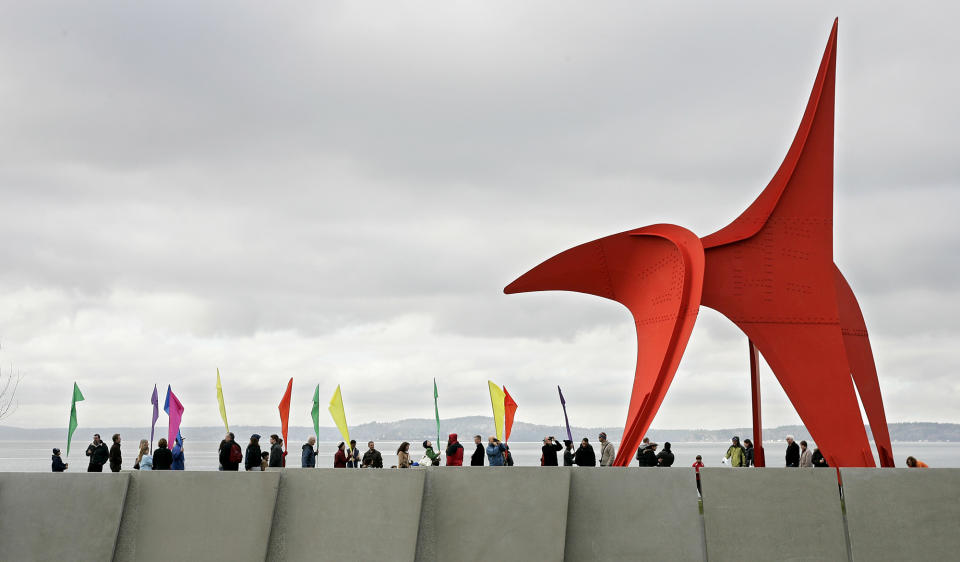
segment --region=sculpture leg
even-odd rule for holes
[[[761,399],[759,381],[759,353],[752,340],[748,340],[748,345],[750,358],[752,411],[754,454],[754,465],[757,467],[765,467],[765,460],[762,437]]]

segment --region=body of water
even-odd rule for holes
[[[53,441],[0,441],[0,472],[49,472],[52,447],[60,447],[71,471],[85,471],[89,460],[84,455],[88,442],[80,441],[74,442],[69,458],[65,456],[65,443]],[[903,442],[892,444],[897,467],[904,467],[906,456],[913,456],[933,467],[960,467],[960,443]],[[697,454],[702,455],[705,466],[724,466],[719,463],[730,443],[671,443],[676,458],[674,466],[691,466]],[[219,442],[193,441],[187,440],[184,450],[187,470],[218,470],[217,450]],[[542,443],[510,443],[516,466],[539,466]],[[764,443],[768,466],[784,466],[785,444],[778,442]],[[401,442],[395,441],[376,442],[376,448],[382,453],[385,466],[396,465],[396,450]],[[319,446],[318,465],[322,467],[332,466],[337,443],[323,441]],[[137,440],[122,441],[123,469],[131,469],[136,457]],[[297,442],[289,451],[289,466],[300,466],[301,443]],[[411,444],[411,458],[418,461],[423,455],[423,448],[418,444]],[[469,459],[474,449],[472,441],[465,444],[465,464],[469,464]],[[599,443],[593,445],[599,461]]]

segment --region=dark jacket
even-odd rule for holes
[[[644,467],[654,467],[658,466],[658,459],[653,447],[647,446],[643,446],[638,452],[638,458],[639,466]]]
[[[167,447],[160,447],[155,450],[153,456],[153,470],[170,470],[173,462],[172,453]]]
[[[333,468],[346,468],[347,458],[345,453],[343,449],[338,448],[335,454]]]
[[[283,451],[282,444],[278,442],[271,445],[269,461],[269,467],[283,467]]]
[[[95,445],[91,442],[86,451],[86,455],[90,457],[90,464],[102,466],[107,463],[109,455],[108,449],[105,443],[102,440],[99,446]]]
[[[557,452],[563,450],[562,444],[555,442],[551,444],[543,445],[541,449],[542,451],[542,466],[558,466],[558,461]]]
[[[581,445],[576,451],[574,458],[574,463],[578,466],[596,466],[596,457],[593,449],[591,445],[587,444],[588,445]]]
[[[315,452],[313,446],[308,443],[302,446],[301,465],[302,468],[313,468],[316,466],[316,462],[317,452]]]
[[[462,466],[463,462],[464,450],[463,446],[458,442],[456,433],[451,433],[448,437],[448,444],[446,450],[446,466]]]
[[[510,450],[509,445],[504,444],[505,451],[504,452],[504,466],[514,466],[514,461],[512,453]]]
[[[675,458],[673,453],[668,449],[666,449],[660,453],[656,457],[658,462],[658,466],[663,467],[670,467],[674,462]]]
[[[252,443],[247,446],[245,455],[244,466],[246,470],[259,470],[261,462],[261,449],[258,443]]]
[[[471,457],[471,461],[470,466],[484,466],[484,458],[486,458],[486,450],[482,444],[477,444],[474,452]]]
[[[564,451],[563,456],[563,466],[573,466],[575,461],[575,452],[572,448]]]
[[[800,458],[800,448],[796,441],[795,441],[787,446],[785,458],[786,462],[786,467],[798,467]]]
[[[811,459],[814,467],[827,467],[829,466],[825,458],[818,448],[813,451]]]
[[[230,459],[232,447],[235,445],[239,448],[239,443],[238,445],[234,439],[229,442],[222,440],[219,447],[218,453],[219,463],[224,471],[237,471],[239,468],[239,462],[232,462]]]
[[[63,462],[61,457],[57,455],[52,455],[52,472],[62,472],[66,470],[66,466]]]
[[[121,452],[121,447],[119,443],[113,443],[109,451],[109,460],[110,468],[112,472],[119,472],[121,468],[122,461]]]
[[[745,448],[745,465],[743,466],[749,467],[754,466],[754,446],[749,446]]]
[[[360,454],[357,448],[349,449],[349,447],[346,451],[347,461],[347,468],[360,468],[361,465],[360,460]]]
[[[361,466],[365,468],[383,468],[382,454],[375,449],[372,450],[368,449],[363,455],[361,461]]]

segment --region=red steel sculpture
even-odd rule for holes
[[[749,337],[752,362],[755,436],[759,442],[760,418],[754,347],[764,356],[830,466],[875,466],[857,399],[858,392],[870,423],[882,466],[894,466],[876,369],[864,321],[855,296],[833,260],[833,175],[835,76],[837,24],[835,20],[799,130],[780,168],[758,198],[730,225],[702,239],[680,225],[658,224],[612,235],[566,250],[537,266],[503,289],[507,294],[549,290],[577,291],[607,298],[627,306],[635,320],[638,342],[638,359],[627,419],[615,465],[627,466],[657,412],[679,364],[701,304],[723,313]]]

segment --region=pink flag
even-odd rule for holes
[[[172,446],[175,442],[178,435],[184,408],[179,400],[172,391],[168,389],[169,409],[168,443]]]

